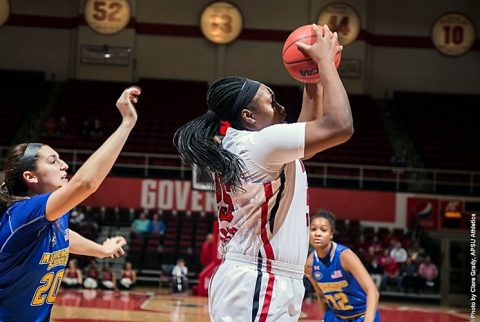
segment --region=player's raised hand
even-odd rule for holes
[[[338,39],[336,35],[330,31],[329,27],[326,24],[322,27],[315,24],[313,26],[316,36],[316,41],[311,45],[306,44],[302,42],[296,42],[297,48],[305,54],[311,57],[311,59],[317,63],[321,61],[335,61],[332,60],[343,47],[338,44]]]
[[[123,249],[121,248],[127,243],[125,239],[123,237],[119,236],[114,236],[116,237],[109,238],[105,240],[102,246],[105,254],[105,257],[111,257],[111,258],[123,256],[125,253]]]
[[[134,126],[138,118],[137,113],[133,104],[138,102],[138,97],[141,93],[141,89],[137,87],[133,86],[126,89],[121,95],[117,101],[116,105],[119,110],[121,114],[123,119],[123,123],[125,123],[128,125]]]

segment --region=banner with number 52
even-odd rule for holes
[[[84,13],[85,19],[90,28],[99,33],[104,34],[113,34],[121,31],[126,27],[130,19],[130,7],[127,0],[88,0],[86,3]]]

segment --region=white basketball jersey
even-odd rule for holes
[[[222,143],[224,148],[237,155],[244,161],[249,175],[248,181],[242,183],[242,187],[234,190],[229,186],[221,184],[220,178],[216,178],[216,194],[219,211],[219,223],[220,251],[221,255],[238,254],[296,265],[303,267],[308,254],[309,214],[306,171],[301,160],[304,150],[305,123],[275,125],[257,132],[229,129]]]

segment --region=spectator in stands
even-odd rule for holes
[[[217,248],[215,244],[214,246],[214,241],[213,234],[207,234],[206,239],[202,244],[202,246],[200,256],[200,261],[204,268],[205,267],[207,266],[216,259],[217,252]]]
[[[436,290],[437,289],[436,280],[438,276],[438,270],[436,265],[431,261],[431,257],[427,255],[425,258],[424,262],[420,264],[418,271],[418,274],[420,279],[420,283],[422,287],[426,287],[430,289]]]
[[[373,259],[376,258],[378,263],[378,255],[375,251],[374,248],[375,247],[369,246],[366,254],[365,254],[363,259],[365,263],[372,263]]]
[[[131,231],[132,237],[134,237],[142,239],[149,233],[150,229],[150,221],[147,217],[146,212],[142,211],[137,219],[134,220],[131,226]]]
[[[402,268],[401,271],[403,282],[404,291],[407,292],[410,287],[412,287],[414,291],[414,292],[418,292],[418,270],[417,265],[414,263],[410,257],[408,257],[405,264]]]
[[[402,246],[406,251],[407,249],[407,256],[408,254],[408,249],[412,246],[411,233],[409,232],[405,234],[400,238],[399,239],[401,242]]]
[[[63,115],[59,118],[58,122],[56,134],[57,137],[61,137],[65,135],[67,133],[68,127],[67,121],[65,116]]]
[[[406,153],[404,153],[403,150],[401,154],[395,154],[390,160],[391,165],[394,167],[406,167],[407,164],[404,157],[402,156]]]
[[[81,215],[81,213],[79,211],[79,207],[75,207],[71,212],[69,217],[68,220],[69,226],[72,230],[79,231],[80,229],[80,223],[82,222],[83,218]]]
[[[43,125],[44,129],[44,134],[43,132],[42,136],[47,137],[52,137],[55,135],[57,127],[57,125],[53,118],[51,117],[49,117],[44,123]]]
[[[366,254],[368,246],[366,242],[365,237],[363,233],[361,233],[356,240],[354,246],[358,253],[362,254]]]
[[[85,217],[83,221],[84,226],[88,229],[91,233],[92,238],[96,239],[98,235],[99,227],[99,214],[94,211],[90,207],[86,207],[85,212]]]
[[[178,258],[177,263],[174,267],[172,271],[173,283],[172,282],[173,288],[173,293],[182,293],[186,291],[188,286],[188,269],[185,265],[185,262],[183,258]]]
[[[388,250],[389,252],[394,248],[396,240],[396,236],[394,235],[393,231],[389,231],[389,233],[384,237],[383,242],[383,248]]]
[[[137,278],[136,272],[133,270],[132,263],[130,262],[125,262],[123,269],[121,273],[121,278],[119,281],[119,288],[122,289],[132,289],[135,285]]]
[[[166,230],[166,226],[165,222],[161,219],[158,213],[154,213],[151,220],[150,225],[149,232],[154,235],[158,235],[162,236],[164,235]]]
[[[83,280],[81,271],[78,268],[76,259],[70,259],[68,263],[68,267],[66,268],[62,282],[63,287],[68,288],[77,288],[81,287],[82,283]]]
[[[390,255],[388,249],[384,249],[382,253],[379,257],[379,259],[378,261],[380,265],[384,267],[386,262],[386,259],[390,257]]]
[[[102,289],[108,290],[112,290],[116,289],[116,278],[115,273],[111,271],[111,268],[110,263],[106,262],[103,267],[103,269],[101,277],[101,285]]]
[[[398,293],[401,289],[402,281],[402,277],[400,274],[399,268],[397,264],[394,259],[388,256],[385,259],[385,264],[383,265],[384,271],[384,275],[382,281],[381,289],[386,290],[387,285],[392,284],[394,284]]]
[[[80,206],[78,206],[73,209],[71,214],[69,218],[69,223],[74,224],[72,225],[80,226],[85,218],[85,215],[84,208]]]
[[[86,276],[83,284],[84,288],[89,289],[97,289],[98,287],[98,280],[100,276],[98,269],[96,265],[95,259],[92,258],[89,263],[87,267],[85,276]]]
[[[378,257],[375,256],[370,262],[368,262],[366,266],[367,270],[371,276],[378,289],[380,290],[384,274],[384,270],[382,266],[378,263]]]
[[[101,128],[101,124],[98,118],[96,118],[93,123],[93,125],[90,131],[90,136],[93,137],[103,136],[103,131]]]
[[[425,250],[419,246],[421,245],[417,239],[415,242],[414,240],[412,247],[408,249],[408,255],[412,260],[413,261],[418,264],[419,263],[423,262],[425,255]]]
[[[407,252],[402,246],[401,242],[396,240],[394,248],[390,251],[390,257],[392,257],[396,262],[399,266],[400,270],[402,267],[405,263],[408,257]]]
[[[379,255],[383,252],[383,248],[382,244],[379,240],[378,235],[374,235],[372,242],[371,242],[369,247],[372,247],[375,253],[375,254]]]
[[[79,134],[79,138],[82,139],[88,138],[90,135],[91,128],[90,124],[88,120],[84,120],[80,128]]]

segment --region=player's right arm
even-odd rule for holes
[[[305,134],[305,156],[311,156],[319,152],[347,141],[353,135],[353,119],[347,94],[339,76],[334,63],[331,58],[341,49],[336,44],[336,38],[326,25],[323,26],[324,36],[318,26],[314,25],[314,29],[316,34],[316,42],[311,46],[298,41],[297,46],[302,52],[308,55],[317,63],[323,87],[323,116],[319,117],[306,123]]]
[[[137,96],[140,95],[140,89],[136,87],[130,87],[123,92],[116,104],[122,116],[122,123],[117,129],[87,161],[83,165],[67,184],[58,189],[52,193],[47,202],[45,216],[47,220],[54,221],[70,210],[95,192],[108,174],[121,151],[127,139],[137,120],[137,114],[133,103],[137,103]]]

